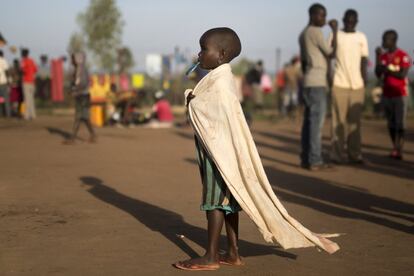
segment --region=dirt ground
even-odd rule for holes
[[[72,117],[41,117],[33,122],[0,120],[0,275],[174,275],[193,274],[172,268],[171,263],[204,253],[203,248],[206,243],[206,217],[199,209],[201,188],[191,128],[160,130],[137,128],[103,128],[98,130],[99,142],[95,144],[80,142],[74,146],[65,146],[60,143],[71,127]],[[363,150],[367,163],[363,166],[340,166],[333,172],[309,172],[298,167],[298,156],[300,149],[298,125],[287,120],[278,123],[260,122],[253,125],[253,133],[267,173],[276,193],[291,214],[314,232],[325,233],[345,233],[336,239],[342,249],[331,256],[314,248],[285,250],[275,245],[265,243],[253,223],[242,213],[240,229],[240,250],[246,264],[244,267],[222,267],[210,275],[414,275],[414,121],[411,119],[406,148],[405,161],[392,161],[387,156],[390,147],[384,121],[363,121]],[[329,142],[327,128],[324,139],[325,147]],[[83,129],[81,135],[86,138],[86,133]]]

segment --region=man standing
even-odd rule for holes
[[[37,70],[37,67],[35,63],[29,56],[29,49],[22,49],[21,54],[22,58],[21,65],[21,69],[23,76],[23,90],[25,107],[25,111],[24,118],[27,120],[35,119],[36,115],[34,98],[35,90],[35,78]]]
[[[290,116],[294,118],[296,114],[295,112],[298,105],[299,83],[300,79],[302,76],[300,65],[299,58],[295,56],[291,60],[290,64],[285,68],[285,77],[286,83],[285,88],[283,92],[282,104],[283,104],[282,110],[282,114],[285,115],[289,114],[294,116]]]
[[[243,89],[243,100],[242,105],[244,114],[249,125],[251,125],[253,118],[254,111],[263,107],[263,96],[260,87],[261,78],[263,73],[263,63],[260,59],[255,65],[248,70],[244,77],[244,80],[242,85]]]
[[[365,95],[364,83],[366,82],[368,55],[368,45],[366,36],[362,32],[356,31],[356,26],[358,22],[358,15],[355,10],[350,9],[345,12],[343,20],[344,30],[338,31],[337,38],[336,61],[332,93],[332,119],[331,140],[332,144],[331,155],[331,160],[337,164],[352,163],[362,163],[360,121]]]
[[[322,160],[321,149],[321,132],[324,121],[326,111],[326,107],[328,63],[328,59],[334,55],[336,48],[337,20],[331,20],[329,24],[333,32],[333,36],[332,45],[328,45],[323,36],[322,27],[325,25],[327,13],[325,7],[320,4],[313,4],[309,9],[310,20],[308,25],[300,35],[299,40],[301,54],[302,70],[304,74],[304,84],[303,99],[305,108],[303,121],[301,143],[302,143],[301,162],[301,166],[313,171],[327,169],[331,168]]]
[[[379,46],[376,50],[376,67],[375,71],[378,78],[383,78],[383,94],[385,114],[387,118],[390,138],[391,138],[393,146],[390,156],[392,158],[401,160],[403,157],[402,153],[403,149],[406,120],[408,93],[407,89],[408,83],[407,75],[411,64],[411,59],[407,53],[397,47],[398,33],[394,30],[389,30],[383,33],[382,46],[386,51],[385,54]]]
[[[264,61],[260,60],[246,73],[246,80],[249,85],[251,85],[253,94],[254,106],[255,104],[254,108],[259,110],[263,108],[263,92],[260,87],[261,79],[262,76],[264,72],[263,62]]]
[[[9,97],[8,76],[9,65],[3,56],[3,51],[0,50],[0,97],[2,97],[5,113],[6,116],[9,117],[11,116],[10,102]]]

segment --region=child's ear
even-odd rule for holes
[[[227,54],[226,50],[225,49],[221,49],[219,55],[219,59],[222,61],[226,60]]]

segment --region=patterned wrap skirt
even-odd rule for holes
[[[200,209],[203,211],[208,211],[212,210],[217,209],[224,211],[226,215],[238,212],[242,210],[236,200],[232,195],[229,190],[225,182],[216,166],[214,162],[210,157],[197,137],[195,137],[195,141],[197,152],[197,156],[201,177],[203,189],[202,197],[202,201]]]

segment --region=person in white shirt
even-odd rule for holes
[[[366,74],[368,59],[368,43],[365,34],[356,30],[356,26],[358,22],[358,14],[354,9],[350,9],[345,12],[343,20],[344,26],[343,30],[338,31],[337,38],[337,49],[335,57],[335,71],[333,79],[332,100],[332,132],[331,139],[332,145],[331,154],[331,160],[336,163],[340,164],[347,163],[363,163],[361,148],[361,140],[360,123],[363,107],[365,95],[365,90]]]
[[[9,97],[8,76],[9,65],[3,56],[3,53],[0,49],[0,97],[2,98],[0,104],[4,105],[5,115],[10,118],[11,114],[10,104]]]

